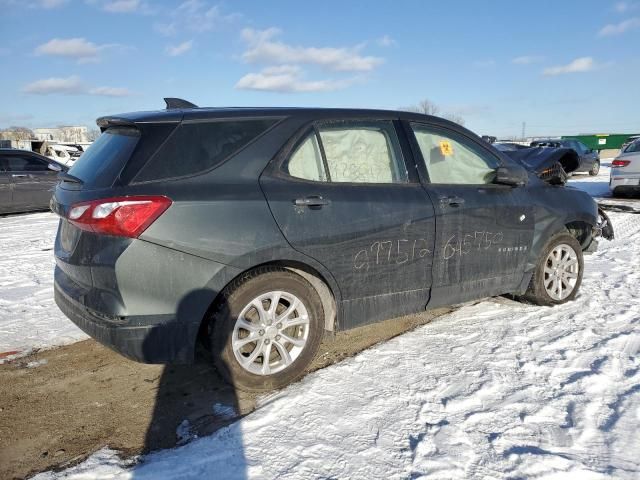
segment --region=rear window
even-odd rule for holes
[[[140,138],[140,132],[133,128],[110,128],[101,135],[74,164],[68,173],[82,180],[87,187],[106,187],[111,185],[114,179],[129,159]]]
[[[134,178],[133,182],[141,182],[186,176],[200,173],[213,168],[221,163],[247,145],[276,123],[278,119],[251,119],[241,120],[236,119],[223,121],[181,123],[162,146],[148,161]]]
[[[637,140],[627,146],[624,151],[626,153],[640,152],[640,140]]]

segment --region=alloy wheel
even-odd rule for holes
[[[578,279],[579,271],[579,263],[577,255],[575,251],[570,245],[564,244],[559,244],[554,247],[549,254],[546,260],[544,268],[544,286],[547,293],[551,298],[558,301],[566,299],[574,290]]]
[[[232,350],[237,361],[244,369],[253,374],[260,375],[270,375],[282,371],[294,362],[300,355],[304,349],[309,337],[309,317],[307,309],[302,301],[293,294],[282,291],[272,291],[256,297],[243,308],[235,323],[232,335]]]

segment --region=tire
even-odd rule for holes
[[[600,168],[600,161],[598,160],[597,159],[589,172],[590,177],[591,176],[597,176],[599,172]]]
[[[563,232],[550,238],[544,248],[538,261],[524,299],[538,305],[551,306],[565,303],[574,299],[581,284],[584,266],[582,250],[578,241],[570,233]],[[552,263],[556,260],[551,258],[553,251],[560,252],[560,257],[554,255],[555,259],[560,258],[560,265],[562,265],[563,259],[573,259],[575,263],[564,260],[566,265],[571,264],[571,267],[559,268],[560,272],[566,272],[565,276],[554,277],[555,268]],[[561,282],[560,296],[554,286],[554,280],[556,285]],[[565,257],[561,252],[565,251],[568,255],[568,250],[573,250],[573,255]],[[567,293],[568,288],[561,288],[570,286],[571,290]],[[574,269],[573,265],[577,266],[577,273]]]
[[[324,312],[318,293],[304,278],[290,271],[274,267],[263,267],[247,273],[232,282],[224,291],[210,324],[210,337],[214,361],[218,370],[227,382],[239,390],[261,392],[281,388],[299,379],[315,356],[322,340],[324,328]],[[270,358],[265,367],[265,355]],[[275,311],[270,310],[275,303]]]

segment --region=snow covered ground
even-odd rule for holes
[[[598,252],[586,258],[586,272],[579,297],[573,303],[551,308],[528,306],[498,297],[471,305],[338,364],[313,373],[300,382],[262,400],[255,412],[206,438],[196,439],[184,446],[124,461],[108,448],[99,451],[82,464],[61,472],[45,472],[36,479],[80,478],[157,479],[211,478],[577,478],[640,478],[640,287],[640,215],[612,212],[611,217],[617,237],[613,242],[602,241]],[[50,213],[0,219],[0,245],[15,258],[4,255],[0,261],[0,349],[25,349],[69,342],[85,336],[57,311],[51,297],[51,250],[56,221]],[[597,196],[607,196],[608,171],[605,167],[599,177],[575,176],[571,183]]]
[[[86,338],[85,334],[72,323],[59,311],[53,299],[53,270],[55,263],[53,257],[53,246],[59,218],[52,213],[37,213],[26,215],[16,215],[0,217],[0,296],[0,361],[26,354],[35,349],[48,348],[74,342]],[[11,352],[20,352],[13,355],[6,355]]]

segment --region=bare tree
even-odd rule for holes
[[[34,134],[32,130],[26,127],[16,126],[12,126],[0,131],[0,138],[8,140],[27,140],[35,138]]]
[[[465,124],[465,121],[463,117],[457,114],[453,113],[445,113],[441,115],[441,117],[456,123],[462,126],[466,125]]]
[[[437,115],[440,111],[439,107],[434,103],[427,99],[424,99],[417,104],[412,106],[406,107],[402,110],[429,115]]]
[[[445,112],[441,112],[441,108],[431,101],[427,99],[423,99],[423,100],[416,104],[411,106],[402,108],[402,110],[424,114],[429,115],[439,116],[448,120],[452,121],[461,125],[465,125],[465,121],[463,117],[455,113]]]
[[[101,132],[99,129],[95,128],[89,128],[87,132],[87,139],[90,143],[91,142],[95,141],[100,136]]]

